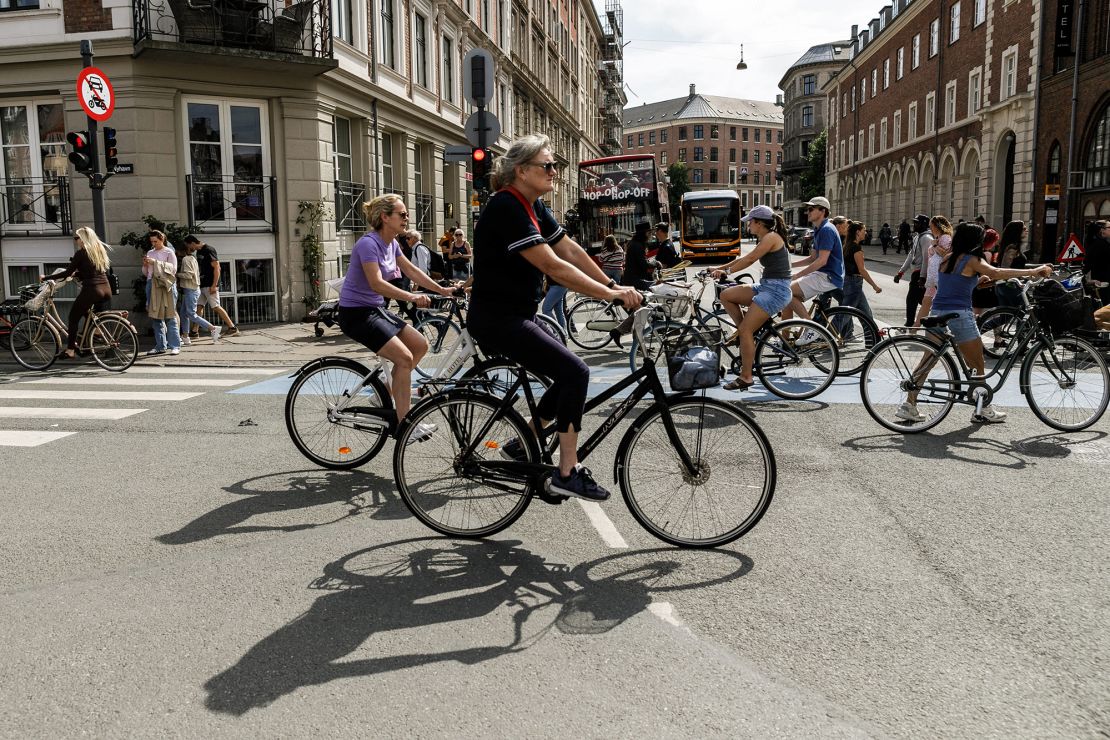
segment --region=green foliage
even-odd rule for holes
[[[807,167],[801,174],[801,198],[803,202],[818,196],[825,196],[825,179],[828,132],[825,128],[810,144],[809,151],[806,158]]]
[[[190,234],[200,233],[204,230],[198,226],[191,228],[186,224],[166,223],[152,215],[143,216],[143,221],[148,227],[141,232],[131,231],[125,232],[118,240],[118,245],[131,246],[144,253],[151,248],[147,235],[150,230],[162,231],[166,236],[167,241],[176,249],[183,248],[184,238]]]
[[[669,210],[672,220],[676,220],[682,195],[690,191],[689,178],[689,170],[684,162],[675,162],[667,168],[666,173],[669,179],[668,192]]]
[[[307,284],[305,297],[302,302],[310,308],[315,308],[320,302],[322,294],[320,275],[322,270],[324,250],[319,231],[323,221],[332,217],[330,210],[323,200],[299,201],[296,223],[305,226],[304,235],[301,240],[303,259],[303,269],[306,275]]]

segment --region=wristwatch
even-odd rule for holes
[[[606,287],[610,289],[616,288],[617,284],[615,280],[611,278],[607,284]]]

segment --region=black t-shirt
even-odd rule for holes
[[[479,310],[496,310],[527,317],[534,315],[542,297],[543,273],[522,257],[523,250],[545,243],[555,246],[566,233],[540,198],[532,205],[539,230],[527,213],[525,205],[510,191],[502,190],[490,197],[475,226],[473,251],[474,281],[472,288],[472,308]]]
[[[665,267],[672,267],[681,261],[676,251],[673,242],[669,239],[656,241],[656,254],[655,259]]]
[[[214,286],[214,269],[211,262],[218,259],[217,251],[205,243],[194,255],[198,262],[200,278],[199,286],[202,288],[208,288]]]
[[[1110,282],[1110,241],[1097,237],[1090,240],[1085,247],[1084,265],[1083,269],[1091,274],[1092,279],[1104,282]]]
[[[621,283],[627,286],[636,286],[639,282],[652,280],[654,276],[654,267],[649,263],[646,255],[647,245],[634,236],[627,244],[625,248],[626,261]]]
[[[844,269],[845,275],[858,275],[860,274],[854,258],[855,254],[862,251],[862,247],[859,243],[849,245],[846,249],[844,256]]]

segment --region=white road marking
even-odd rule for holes
[[[130,375],[135,373],[173,375],[237,375],[270,376],[290,373],[296,368],[288,367],[258,368],[214,367],[173,367],[145,366],[141,364],[135,364],[125,372]]]
[[[692,633],[688,626],[678,618],[675,614],[673,605],[668,602],[659,602],[653,601],[646,606],[649,611],[662,621],[684,630],[688,633]]]
[[[153,386],[158,387],[177,386],[228,387],[250,382],[248,378],[147,378],[114,376],[110,377],[96,376],[72,376],[22,380],[19,384],[56,385],[111,386]]]
[[[615,526],[598,503],[576,499],[585,512],[590,521],[607,545],[611,548],[617,549],[628,548],[627,543],[617,530]]]
[[[54,441],[61,438],[75,434],[75,432],[22,431],[16,430],[0,430],[0,447],[34,447]]]
[[[105,408],[90,408],[22,407],[0,406],[0,418],[57,419],[80,419],[117,420],[144,412],[147,409]]]
[[[0,388],[0,399],[43,400],[121,401],[181,401],[204,394],[199,392],[151,392],[109,391],[93,391],[15,390]]]

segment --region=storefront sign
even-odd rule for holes
[[[1072,16],[1074,5],[1074,0],[1058,0],[1055,33],[1055,52],[1057,56],[1072,56],[1073,21]]]

